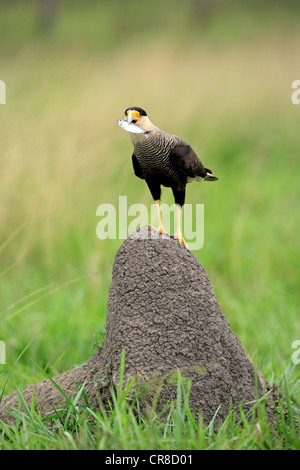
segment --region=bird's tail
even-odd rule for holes
[[[204,176],[204,181],[217,181],[218,179],[217,177],[213,176],[212,171],[206,168],[207,173],[205,177]]]

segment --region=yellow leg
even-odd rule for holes
[[[148,226],[151,228],[158,231],[163,234],[166,234],[166,232],[164,228],[163,229],[161,213],[160,208],[160,200],[156,200],[155,202],[157,209],[159,225],[159,228],[157,229],[154,227],[150,225]]]
[[[174,238],[178,240],[178,242],[182,244],[185,248],[189,248],[188,247],[182,235],[181,230],[181,209],[182,209],[180,205],[176,204],[177,214],[177,228]]]

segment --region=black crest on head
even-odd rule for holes
[[[139,107],[130,107],[125,110],[125,114],[128,112],[126,111],[133,110],[137,111],[143,116],[147,116],[147,115],[146,111]]]

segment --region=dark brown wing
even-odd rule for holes
[[[136,176],[142,179],[144,179],[144,177],[139,163],[134,153],[132,155],[132,161],[134,172]]]
[[[204,167],[204,166],[194,151],[189,144],[183,141],[173,148],[170,153],[170,158],[173,164],[188,177],[192,178],[201,177],[207,180],[212,181],[219,179],[211,175],[213,172],[209,169]]]
[[[175,167],[181,170],[187,176],[194,179],[197,175],[204,178],[207,174],[207,170],[199,159],[195,152],[193,150],[190,145],[183,141],[182,143],[178,144],[171,150],[170,154],[170,158]]]

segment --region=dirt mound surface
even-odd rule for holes
[[[158,402],[163,405],[176,396],[176,380],[178,369],[182,376],[192,381],[189,404],[192,411],[197,417],[200,411],[207,424],[218,410],[218,421],[227,414],[231,402],[236,411],[239,402],[250,408],[249,402],[265,393],[268,386],[245,352],[240,342],[231,329],[221,309],[208,276],[198,259],[176,241],[166,236],[160,237],[146,226],[127,238],[118,250],[114,263],[107,308],[106,336],[101,350],[85,363],[53,379],[69,397],[86,380],[85,392],[90,404],[97,406],[99,396],[106,397],[109,389],[102,384],[109,374],[114,384],[118,384],[121,350],[125,349],[125,380],[137,375],[137,382],[147,384],[148,393],[146,400],[149,404],[159,389]],[[24,390],[24,398],[30,405],[34,389],[35,399],[43,415],[53,412],[53,406],[58,410],[63,407],[63,396],[49,379],[28,387]],[[13,393],[3,398],[1,405],[0,419],[7,420],[9,416],[4,408],[17,407],[17,394]]]

